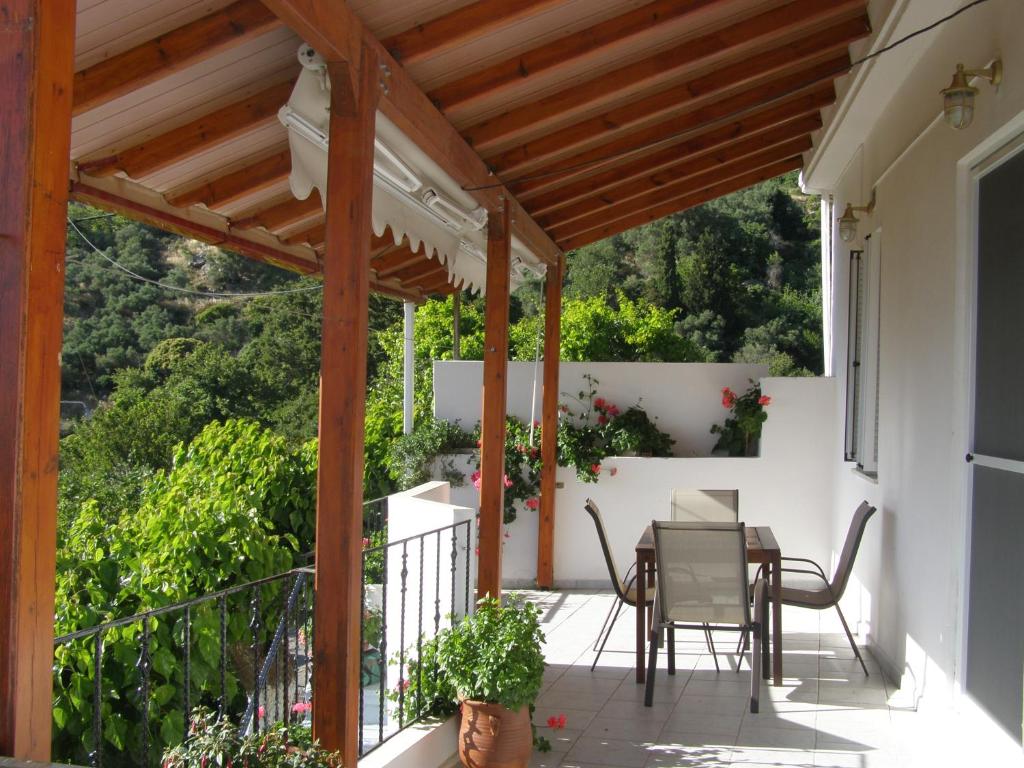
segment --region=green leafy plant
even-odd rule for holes
[[[384,571],[385,548],[387,544],[387,530],[377,530],[362,538],[362,548],[366,553],[364,557],[364,579],[367,584],[382,584]]]
[[[440,672],[461,699],[469,699],[501,704],[514,711],[533,702],[540,692],[545,665],[542,649],[544,638],[539,622],[539,608],[528,602],[503,606],[498,598],[485,598],[478,602],[476,612],[438,635],[436,657]]]
[[[440,671],[437,655],[438,651],[438,636],[421,642],[418,657],[411,657],[407,662],[403,681],[387,692],[388,699],[401,705],[405,722],[409,722],[421,717],[448,717],[458,710],[458,695],[449,677]],[[399,663],[399,658],[396,654],[395,663]]]
[[[761,394],[760,385],[750,380],[751,386],[739,396],[728,387],[722,389],[722,405],[732,413],[722,425],[716,424],[711,427],[710,433],[720,435],[713,450],[726,450],[729,456],[743,457],[757,455],[757,446],[767,414],[763,408],[771,403],[771,398]]]
[[[616,455],[626,455],[632,453],[653,456],[670,456],[675,441],[659,429],[639,404],[612,418],[608,426],[611,446]]]
[[[434,418],[421,421],[412,432],[396,439],[391,445],[388,458],[390,472],[402,490],[411,488],[431,479],[433,462],[440,457],[473,447],[473,437],[457,424]],[[456,487],[463,485],[464,477],[454,466],[450,458],[442,458],[443,464],[441,470],[442,477]]]
[[[279,723],[245,736],[240,736],[238,727],[225,719],[218,719],[206,708],[198,708],[191,714],[189,738],[181,744],[166,751],[161,762],[162,768],[207,768],[211,766],[243,768],[338,768],[342,765],[340,754],[323,749],[311,737],[306,727]]]
[[[519,510],[524,507],[535,512],[539,507],[540,472],[542,461],[539,447],[540,439],[540,422],[534,422],[534,445],[530,445],[530,429],[525,423],[510,415],[506,419],[506,429],[504,449],[504,467],[503,522],[507,525],[516,521]],[[475,488],[480,489],[480,426],[478,422],[475,433],[477,447],[476,470],[470,477]]]

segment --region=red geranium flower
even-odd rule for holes
[[[726,408],[731,408],[735,402],[737,396],[727,387],[722,388],[722,405]]]
[[[593,403],[593,407],[599,410],[603,410],[606,406],[606,402],[603,398],[599,397],[594,399]]]
[[[619,415],[620,409],[616,406],[610,404],[607,408],[606,412],[610,416],[614,417]]]
[[[602,468],[600,464],[598,463],[594,463],[596,464],[591,465],[590,469],[592,473],[596,474],[600,473]]]
[[[766,406],[771,404],[771,397],[763,395],[758,399],[758,404],[762,406]]]
[[[600,425],[604,425],[608,423],[608,419],[604,414],[600,414],[597,419],[597,420]]]
[[[513,482],[509,479],[507,475],[503,475],[503,480],[505,488],[511,488],[513,484]]]
[[[528,509],[534,510],[538,509],[539,505],[539,499],[534,497],[535,498],[528,498],[525,503]]]
[[[548,727],[552,729],[563,729],[566,727],[567,717],[563,714],[549,717],[547,723]]]

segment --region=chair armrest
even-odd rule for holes
[[[833,602],[833,603],[837,602],[835,596],[832,591],[831,585],[827,578],[821,572],[802,569],[783,568],[780,570],[784,573],[799,573],[818,577],[823,581],[825,588]]]
[[[812,565],[817,571],[821,577],[827,580],[827,577],[824,571],[820,565],[814,561],[806,558],[792,557],[783,557],[780,559],[784,562],[790,561],[791,562],[803,562]]]

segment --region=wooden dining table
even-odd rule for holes
[[[769,526],[747,526],[746,531],[747,557],[749,564],[765,564],[771,601],[770,632],[765,633],[763,643],[767,647],[770,633],[770,646],[773,684],[781,687],[783,680],[781,602],[781,550]],[[646,605],[647,590],[655,587],[655,552],[653,530],[650,525],[645,528],[636,546],[636,581],[637,591],[636,614],[636,683],[644,683],[646,674],[645,656],[653,618],[653,605]]]

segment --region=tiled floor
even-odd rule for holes
[[[781,687],[762,685],[760,714],[749,713],[749,664],[735,673],[735,634],[722,633],[717,645],[722,671],[718,673],[699,633],[677,633],[677,675],[669,676],[661,653],[653,708],[643,707],[643,687],[633,681],[634,614],[631,609],[621,615],[596,671],[589,669],[595,655],[591,647],[613,598],[610,592],[526,592],[524,595],[542,607],[548,663],[544,689],[537,703],[535,722],[554,747],[549,754],[535,753],[532,765],[538,768],[610,766],[625,768],[704,766],[826,766],[834,768],[865,768],[906,765],[905,753],[887,701],[892,693],[873,661],[866,656],[871,677],[865,678],[832,611],[820,612],[786,608],[783,616],[785,685]],[[550,715],[566,715],[566,728],[554,731],[546,726]]]

